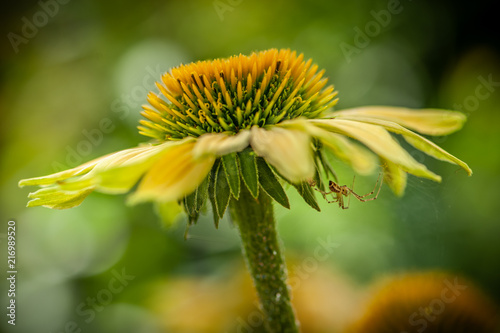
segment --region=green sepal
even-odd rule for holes
[[[197,191],[195,190],[194,192],[184,198],[184,205],[185,209],[188,219],[188,224],[191,225],[196,223],[199,217],[199,212],[196,208],[196,201]]]
[[[307,182],[303,182],[299,184],[295,184],[291,183],[302,197],[306,203],[314,209],[320,212],[321,210],[318,204],[312,188]]]
[[[318,148],[315,152],[316,157],[317,159],[316,164],[322,166],[326,177],[328,178],[331,176],[335,182],[339,182],[336,174],[334,170],[326,156],[324,155],[323,150],[323,149]]]
[[[246,149],[238,154],[241,170],[241,174],[244,182],[253,198],[258,198],[259,183],[259,179],[255,153],[250,149]]]
[[[193,224],[197,222],[200,214],[199,214],[206,200],[208,192],[209,183],[210,175],[208,175],[203,181],[196,189],[196,190],[187,196],[186,195],[182,201],[185,211],[188,217],[189,224]]]
[[[215,185],[216,173],[220,164],[220,160],[216,160],[212,169],[210,173],[210,178],[208,184],[208,196],[211,203],[214,222],[216,228],[218,228],[220,218],[219,217],[217,210],[217,208],[215,196]]]
[[[216,174],[215,185],[215,199],[217,208],[217,212],[221,220],[228,205],[231,193],[223,167],[221,162],[218,167]]]
[[[196,196],[196,204],[195,208],[197,212],[200,212],[207,198],[210,178],[210,174],[209,174],[198,187],[196,191],[197,195]]]
[[[237,153],[231,153],[225,155],[221,158],[224,171],[227,179],[227,183],[229,184],[230,190],[235,199],[239,199],[240,189],[240,171],[238,166]]]
[[[308,205],[319,212],[322,211],[321,210],[315,196],[314,189],[316,186],[320,191],[324,191],[325,187],[320,175],[319,167],[316,165],[316,171],[313,179],[314,181],[314,188],[313,186],[306,181],[297,184],[290,181],[281,175],[279,176],[282,178],[288,183],[292,185],[297,191]]]
[[[263,158],[259,157],[256,159],[258,170],[259,182],[262,188],[267,194],[284,207],[289,209],[290,207],[289,201],[285,192],[281,184],[276,177],[274,173]]]
[[[195,191],[188,195],[184,197],[184,198],[183,202],[186,213],[189,215],[196,213],[196,207],[195,209],[196,201],[196,189]]]

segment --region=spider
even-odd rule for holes
[[[330,179],[328,187],[330,191],[326,192],[318,188],[314,187],[315,190],[321,193],[325,200],[330,203],[338,202],[339,206],[343,209],[348,209],[350,204],[350,196],[351,194],[357,199],[362,202],[371,201],[377,199],[383,183],[382,181],[374,197],[369,198],[365,199],[367,197],[374,194],[380,180],[381,175],[380,173],[377,181],[373,190],[365,195],[360,195],[354,192],[354,187],[355,175],[353,179],[352,189],[345,185],[340,185],[331,180]],[[347,207],[344,203],[344,196],[349,198]],[[333,200],[328,200],[327,195],[333,194],[334,198]],[[316,185],[314,181],[310,183],[311,187]]]

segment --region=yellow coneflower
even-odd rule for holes
[[[471,174],[468,165],[409,129],[432,135],[444,135],[460,129],[466,117],[458,112],[435,110],[413,110],[395,107],[365,107],[333,112],[329,109],[338,101],[333,86],[326,87],[327,80],[311,60],[305,61],[303,56],[290,51],[272,49],[247,56],[243,55],[179,66],[162,76],[162,81],[157,84],[161,94],[150,93],[147,98],[152,106],[145,106],[143,114],[148,120],[141,121],[140,133],[155,139],[155,143],[125,150],[102,157],[75,168],[47,176],[22,180],[18,185],[41,185],[43,189],[30,194],[29,206],[43,206],[59,209],[77,206],[93,191],[116,194],[126,192],[143,177],[137,190],[130,198],[130,202],[135,203],[148,200],[165,202],[179,200],[197,189],[205,192],[208,186],[204,184],[210,171],[226,176],[233,197],[238,198],[239,172],[255,198],[259,189],[257,156],[261,156],[287,180],[297,183],[314,178],[317,163],[328,170],[321,155],[320,145],[324,145],[361,174],[372,173],[377,163],[371,153],[348,138],[359,141],[379,156],[385,166],[385,180],[396,193],[402,194],[406,183],[406,172],[440,182],[440,177],[412,158],[388,132],[401,134],[406,141],[433,157],[459,165]],[[223,156],[221,164],[216,160]],[[218,212],[223,213],[224,206]]]
[[[384,180],[396,194],[401,195],[406,187],[406,173],[439,181],[440,177],[415,160],[389,133],[399,134],[411,145],[431,156],[461,166],[470,176],[471,170],[465,163],[413,131],[431,135],[445,135],[461,128],[466,116],[457,112],[430,109],[416,110],[394,107],[362,107],[349,110],[331,111],[337,100],[333,86],[327,86],[327,80],[312,62],[292,51],[271,49],[246,56],[242,55],[210,61],[203,61],[180,66],[163,75],[157,84],[160,94],[150,93],[143,114],[148,119],[141,122],[140,132],[155,141],[107,155],[72,169],[46,176],[21,180],[19,186],[38,185],[41,189],[28,195],[32,199],[27,205],[63,209],[77,206],[93,191],[115,194],[128,192],[139,181],[137,189],[129,198],[130,203],[149,201],[168,203],[181,203],[191,223],[196,222],[207,197],[211,201],[216,225],[230,205],[232,218],[239,227],[245,253],[266,317],[266,327],[273,332],[298,332],[286,283],[286,271],[277,240],[271,199],[288,208],[289,202],[279,179],[291,183],[312,207],[319,210],[311,185],[315,184],[324,195],[323,176],[335,177],[333,169],[323,154],[326,147],[360,174],[369,174],[375,170],[378,163],[373,153],[377,154],[384,168]],[[351,194],[346,187],[338,187],[337,200],[343,209],[342,195]]]
[[[433,333],[454,333],[458,332],[471,333],[492,333],[499,328],[499,313],[495,305],[470,281],[460,276],[439,272],[427,272],[402,275],[385,282],[374,294],[366,308],[361,319],[348,330],[348,332],[379,333],[391,332],[406,333],[420,332]]]

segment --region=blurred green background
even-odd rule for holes
[[[152,205],[125,206],[125,196],[90,195],[80,207],[65,211],[54,211],[44,208],[25,208],[30,189],[18,189],[19,179],[48,174],[145,141],[135,130],[148,90],[155,90],[154,83],[168,68],[184,63],[271,48],[292,48],[314,60],[340,91],[338,109],[372,104],[460,109],[470,117],[463,130],[448,137],[431,139],[470,165],[475,174],[470,178],[455,166],[433,160],[414,150],[413,155],[443,177],[442,185],[410,176],[405,197],[397,199],[385,186],[375,202],[361,203],[353,200],[348,211],[323,202],[321,214],[311,210],[290,188],[291,211],[276,206],[279,228],[297,290],[296,306],[299,318],[310,332],[325,331],[315,314],[322,315],[329,332],[340,331],[348,320],[361,312],[357,302],[369,285],[381,277],[400,272],[431,269],[446,270],[467,276],[500,304],[500,153],[500,39],[493,1],[466,2],[448,1],[328,1],[196,0],[180,1],[66,1],[45,0],[17,2],[2,6],[2,38],[0,58],[0,145],[1,271],[6,272],[6,236],[8,219],[17,221],[18,316],[16,328],[9,326],[2,311],[1,332],[249,332],[258,332],[258,319],[252,318],[252,291],[244,271],[237,233],[226,217],[217,231],[207,213],[184,239],[185,219],[170,229],[164,228]],[[357,193],[370,192],[377,176],[356,178]],[[326,241],[337,244],[325,260],[316,259],[314,251]],[[350,184],[354,173],[343,164],[335,162],[341,183]],[[6,285],[2,277],[1,309],[7,304]],[[256,324],[241,328],[249,320]]]

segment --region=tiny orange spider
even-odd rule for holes
[[[354,187],[355,175],[353,178],[352,189],[345,185],[340,185],[331,180],[330,179],[328,187],[330,191],[326,192],[316,187],[313,188],[322,194],[322,195],[327,202],[330,203],[338,202],[339,206],[343,209],[348,209],[350,204],[350,196],[351,194],[357,199],[362,202],[372,201],[378,198],[383,182],[382,181],[374,197],[369,198],[365,199],[367,197],[374,194],[380,180],[381,175],[380,173],[377,181],[373,190],[365,195],[360,195],[354,192]],[[344,201],[344,196],[349,198],[347,207],[345,206]],[[333,194],[334,199],[329,201],[326,195]],[[309,183],[311,186],[315,186],[317,184],[313,181]]]

